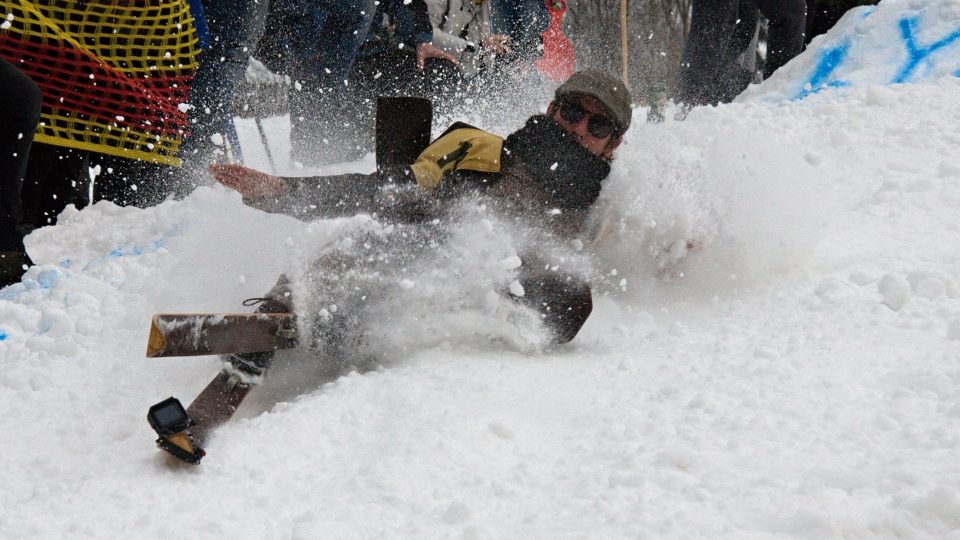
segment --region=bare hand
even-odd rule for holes
[[[453,55],[442,50],[430,43],[419,43],[416,47],[416,61],[417,69],[421,71],[424,69],[425,61],[429,58],[438,58],[449,61],[459,67],[460,63]]]
[[[260,199],[279,195],[283,188],[283,183],[279,177],[268,174],[236,164],[215,164],[208,167],[209,171],[218,182],[238,192],[246,199]]]
[[[509,36],[498,34],[490,36],[483,39],[481,43],[484,50],[488,52],[492,52],[496,54],[503,54],[509,52],[509,47],[511,43],[511,39]]]

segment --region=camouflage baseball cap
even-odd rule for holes
[[[625,85],[622,81],[606,72],[597,69],[589,68],[575,73],[565,82],[558,87],[555,93],[556,100],[569,96],[587,96],[596,99],[607,109],[621,134],[627,131],[631,123],[632,115],[631,105],[632,101],[630,94]]]

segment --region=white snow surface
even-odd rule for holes
[[[201,466],[177,465],[155,448],[144,414],[150,405],[173,394],[188,402],[219,369],[215,357],[144,359],[149,317],[161,311],[241,311],[241,300],[265,293],[279,273],[300,267],[325,245],[370,222],[363,218],[307,223],[246,208],[238,195],[220,187],[202,187],[185,199],[143,210],[104,203],[63,213],[56,226],[36,230],[26,241],[37,266],[0,294],[0,428],[5,435],[0,482],[0,538],[675,538],[960,538],[960,78],[947,74],[904,85],[867,84],[825,89],[798,100],[743,99],[736,104],[693,110],[685,120],[646,125],[640,109],[603,190],[601,242],[584,250],[596,256],[595,313],[570,345],[543,351],[529,334],[503,335],[496,310],[443,313],[441,323],[398,318],[404,344],[378,365],[338,376],[310,374],[310,354],[282,354],[268,377],[210,442]],[[453,265],[489,302],[495,283],[476,278],[484,272],[510,273],[516,254],[487,227],[462,233],[458,247],[478,247],[478,259]],[[960,1],[882,3],[873,16],[922,5],[956,16],[936,23],[960,28]],[[398,281],[396,291],[438,303],[445,292],[423,276]],[[254,146],[257,133],[247,125],[240,134]],[[334,170],[369,168],[370,160]],[[846,31],[845,22],[819,43]],[[266,167],[248,150],[251,165]]]

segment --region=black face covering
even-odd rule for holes
[[[518,162],[523,164],[527,173],[552,196],[557,206],[563,209],[586,209],[598,198],[601,188],[601,182],[610,173],[610,165],[606,160],[588,151],[558,124],[547,116],[538,115],[530,118],[524,127],[508,136],[504,144],[504,160],[510,163]]]

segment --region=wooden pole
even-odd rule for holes
[[[627,17],[628,7],[628,0],[620,0],[620,15],[621,37],[622,74],[622,79],[625,85],[629,88],[629,77],[628,75],[629,61]]]

